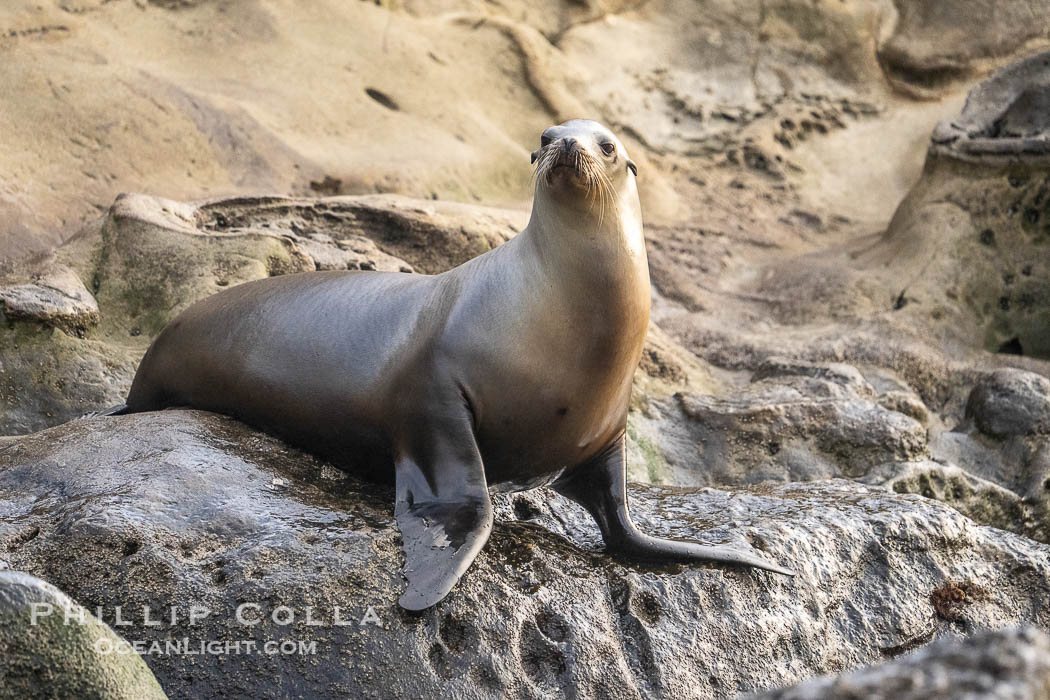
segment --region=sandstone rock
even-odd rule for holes
[[[122,403],[145,347],[95,339],[90,332],[83,339],[60,330],[35,323],[16,322],[0,330],[0,432],[7,434],[24,434],[75,418],[85,413]]]
[[[1046,433],[1046,418],[1050,413],[1050,402],[1047,398],[1050,382],[1040,375],[1015,369],[1000,369],[982,375],[967,400],[965,419],[951,429],[937,428],[931,431],[929,446],[930,460],[915,462],[887,462],[863,476],[864,483],[884,485],[902,493],[918,493],[947,503],[978,522],[1014,531],[1041,542],[1050,542],[1050,437]]]
[[[966,419],[953,429],[934,431],[929,444],[931,457],[942,463],[916,472],[914,465],[888,465],[881,471],[888,476],[882,481],[875,479],[869,483],[884,483],[901,492],[921,493],[947,502],[980,522],[1015,531],[1042,542],[1050,542],[1050,438],[1047,434],[1047,417],[1050,413],[1050,382],[1035,373],[1012,369],[1001,369],[981,375],[966,404]]]
[[[361,245],[356,234],[341,248],[330,234],[336,214],[312,211],[313,202],[266,198],[245,199],[189,204],[138,195],[123,195],[115,202],[100,230],[101,240],[92,279],[105,314],[103,331],[110,335],[155,336],[168,321],[191,304],[228,286],[273,275],[310,271],[321,268],[349,269],[412,270],[405,262],[381,252],[374,246]],[[324,214],[329,216],[319,225],[312,221]],[[355,242],[362,252],[352,250]],[[313,250],[320,263],[309,254]]]
[[[514,233],[515,213],[463,205],[412,200],[393,196],[372,196],[323,199],[243,198],[188,204],[128,194],[117,200],[101,229],[101,242],[94,274],[107,333],[152,336],[188,305],[225,287],[263,277],[319,269],[352,269],[411,272],[414,265],[423,272],[437,272],[459,264],[505,241]]]
[[[528,146],[550,116],[522,79],[522,67],[502,36],[411,12],[403,5],[365,3],[333,6],[306,13],[292,6],[266,8],[254,2],[224,10],[207,0],[165,0],[110,3],[90,0],[32,2],[13,0],[0,9],[0,31],[6,52],[0,82],[11,89],[2,170],[10,175],[0,186],[0,259],[56,246],[97,217],[121,191],[146,191],[181,199],[276,192],[301,195],[399,192],[469,201],[523,198],[529,190]],[[202,82],[197,60],[213,67],[220,80]],[[244,60],[244,56],[266,49],[266,61]],[[483,58],[506,53],[499,65]],[[392,96],[391,108],[372,95]]]
[[[963,111],[957,118],[940,122],[932,136],[931,152],[946,157],[952,157],[969,162],[1001,162],[1016,156],[1037,160],[1050,156],[1050,116],[1047,108],[1050,97],[1050,53],[1040,53],[1001,69],[970,92]]]
[[[109,698],[124,700],[162,699],[166,697],[153,675],[137,653],[109,627],[53,586],[25,573],[0,570],[0,652],[4,656],[0,668],[0,697],[13,699],[56,698]],[[7,540],[8,548],[22,543]]]
[[[889,410],[911,417],[926,427],[930,420],[930,414],[928,409],[919,397],[911,391],[889,391],[881,395],[877,399],[879,405]]]
[[[751,378],[752,382],[781,377],[809,377],[841,385],[859,397],[869,398],[875,396],[875,390],[855,367],[842,363],[821,364],[778,357],[768,357],[758,366]]]
[[[916,460],[927,454],[926,429],[910,416],[883,407],[874,401],[874,390],[854,369],[844,365],[821,367],[814,363],[803,363],[793,368],[782,360],[763,364],[754,376],[758,381],[737,390],[731,398],[685,393],[677,398],[687,420],[680,434],[668,440],[681,448],[668,456],[681,483],[708,485],[758,483],[769,480],[790,481],[862,475],[883,462]],[[683,463],[698,471],[684,482]],[[777,374],[790,371],[806,374]]]
[[[675,0],[658,13],[631,0],[592,2],[429,0],[331,5],[305,15],[292,6],[245,5],[219,11],[214,2],[182,0],[122,2],[9,0],[0,11],[0,32],[8,52],[0,80],[11,88],[8,138],[0,169],[15,175],[0,188],[0,260],[57,245],[95,218],[122,190],[147,191],[186,201],[221,193],[355,194],[393,192],[466,201],[524,201],[530,192],[527,159],[539,131],[560,115],[598,114],[638,144],[645,175],[640,181],[650,215],[686,217],[696,201],[672,172],[711,173],[705,155],[736,150],[743,167],[765,177],[792,176],[802,168],[787,155],[863,121],[883,104],[906,112],[892,123],[921,131],[935,110],[916,106],[887,90],[876,47],[895,15],[887,0],[828,3],[792,0],[703,3]],[[839,155],[810,160],[818,176],[844,164],[843,183],[911,183],[913,134],[879,134],[863,130],[847,138],[866,153],[900,155],[907,164]],[[905,7],[896,33],[936,43],[946,34],[945,22],[915,23]],[[213,66],[221,81],[202,82],[194,60]],[[268,70],[241,57],[265,48]],[[1013,18],[1018,0],[1002,18],[995,14],[997,27]],[[966,48],[977,42],[967,33],[957,42]],[[1003,62],[1006,54],[994,53],[987,63]],[[69,129],[52,129],[57,120],[68,120]],[[817,212],[830,222],[841,212]],[[819,198],[827,189],[808,183]],[[745,133],[758,121],[760,134]],[[42,55],[39,46],[61,48]],[[350,34],[360,41],[338,42]]]
[[[787,139],[798,140],[843,127],[857,115],[848,105],[855,86],[864,86],[880,75],[874,53],[861,47],[873,46],[878,10],[874,2],[820,6],[789,0],[764,5],[753,3],[700,4],[675,0],[660,17],[639,13],[624,14],[604,22],[582,23],[566,32],[559,43],[587,79],[576,79],[578,91],[591,102],[603,105],[609,120],[622,125],[627,134],[658,154],[675,153],[693,156],[737,148],[739,154],[762,152],[756,143],[747,143],[741,132],[748,125],[767,118],[772,126],[786,119],[796,125],[783,130]],[[783,166],[770,156],[762,163],[765,173],[778,172]]]
[[[946,637],[921,650],[879,665],[834,677],[815,679],[797,686],[748,696],[749,700],[858,700],[870,698],[892,698],[896,700],[954,700],[958,698],[1040,700],[1050,697],[1050,637],[1035,627],[1026,626],[1021,628],[981,633],[965,639]]]
[[[910,284],[898,284],[906,301],[900,318],[933,329],[953,342],[976,343],[993,352],[1050,358],[1050,257],[1046,256],[1049,178],[1046,142],[1048,123],[1037,96],[1046,92],[1050,54],[1041,54],[1003,70],[972,91],[960,118],[941,124],[935,132],[923,176],[895,214],[882,242],[866,255],[872,273],[879,276],[878,267],[891,267],[897,280],[909,280]],[[1032,122],[1021,131],[1003,125],[1020,121]]]
[[[75,334],[81,334],[99,322],[99,306],[72,269],[59,265],[47,267],[33,275],[32,280],[20,283],[9,281],[0,288],[0,312],[10,320],[31,320]]]
[[[971,394],[967,404],[967,417],[972,418],[980,431],[988,435],[1001,438],[1020,435],[1050,434],[1050,379],[1034,373],[1012,369],[1001,369],[990,373],[980,381]]]
[[[170,411],[121,417],[85,419],[5,443],[0,451],[0,562],[50,579],[88,607],[102,606],[104,621],[118,603],[126,613],[148,606],[165,621],[171,605],[182,611],[181,623],[151,627],[136,613],[122,630],[128,640],[192,639],[318,642],[314,654],[201,656],[149,655],[146,661],[171,696],[236,694],[248,686],[264,698],[297,694],[322,697],[590,695],[618,698],[665,696],[718,698],[877,662],[923,644],[948,630],[965,631],[1031,622],[1050,627],[1050,548],[998,529],[979,526],[950,508],[917,496],[896,495],[845,481],[786,485],[752,492],[631,487],[632,504],[640,527],[660,534],[754,547],[800,572],[791,580],[760,573],[701,567],[639,567],[613,562],[600,553],[596,527],[583,511],[545,489],[498,499],[496,531],[477,562],[443,604],[418,616],[396,608],[401,561],[389,487],[364,485],[230,419],[200,412]],[[947,584],[971,592],[963,601],[939,612],[931,596]],[[259,625],[240,626],[233,611],[244,602],[259,603]],[[296,623],[278,626],[269,616],[281,604],[295,610]],[[192,628],[184,620],[191,604],[214,611]],[[333,625],[335,605],[350,625]],[[363,622],[371,605],[381,625]],[[307,605],[321,626],[305,625]]]
[[[981,372],[1010,365],[1047,375],[1047,365],[1027,358],[1050,359],[1050,258],[1046,254],[1050,185],[1049,161],[1036,142],[1044,142],[1039,97],[1045,89],[1047,55],[1041,54],[997,74],[972,91],[962,116],[945,122],[935,132],[922,175],[881,233],[796,255],[772,256],[758,269],[730,276],[715,305],[702,296],[703,312],[669,318],[664,327],[698,355],[721,367],[752,370],[773,354],[798,360],[846,362],[866,371],[871,367],[894,371],[928,408],[935,407],[947,423],[961,419],[966,395]],[[984,139],[1004,145],[1000,154],[969,158],[966,144]]]
[[[226,235],[250,232],[266,232],[270,235],[286,237],[298,242],[306,235],[316,242],[324,241],[317,236],[327,237],[343,250],[353,251],[355,246],[365,246],[358,256],[374,251],[375,260],[361,259],[366,265],[361,269],[403,270],[407,262],[419,272],[434,274],[447,270],[489,250],[511,238],[527,223],[527,213],[444,201],[421,200],[391,195],[363,195],[317,199],[271,198],[247,197],[202,203],[194,215],[198,226],[205,231]]]
[[[1021,0],[893,0],[898,16],[892,34],[879,48],[879,59],[889,78],[897,86],[919,96],[935,97],[956,81],[985,66],[990,60],[1015,54],[1024,49],[1027,43],[1046,44],[1050,34],[1049,5]]]
[[[947,504],[977,522],[1017,533],[1044,543],[1050,542],[1045,499],[1030,499],[999,483],[976,475],[953,463],[945,464],[926,460],[918,462],[887,463],[873,470],[860,481],[865,483],[887,487],[898,493],[918,494]]]

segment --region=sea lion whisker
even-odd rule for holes
[[[555,149],[548,147],[541,157],[537,168],[537,172],[542,172],[543,176],[543,180],[546,186],[550,186],[553,169],[559,157],[558,153]]]
[[[607,174],[603,171],[598,171],[599,181],[597,186],[601,194],[602,202],[602,216],[604,216],[605,206],[607,200],[613,212],[618,215],[617,201],[612,183]]]
[[[593,180],[592,181],[592,187],[596,194],[599,204],[599,217],[598,226],[601,227],[604,221],[606,206],[607,194],[605,184],[607,179],[602,171],[595,166],[592,171]]]

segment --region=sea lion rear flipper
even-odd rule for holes
[[[710,546],[697,543],[653,537],[639,531],[631,519],[627,505],[625,463],[625,434],[606,450],[588,462],[568,472],[552,485],[556,491],[584,506],[597,522],[609,552],[631,558],[658,561],[709,561],[751,567],[791,576],[795,573],[766,561],[752,554],[724,546]]]
[[[396,497],[395,516],[402,536],[405,559],[404,572],[408,586],[398,602],[402,607],[411,610],[423,610],[442,600],[468,568],[489,537],[493,520],[492,508],[481,460],[472,432],[468,427],[461,426],[445,431],[431,430],[421,445],[412,450],[413,456],[404,456],[396,462]]]

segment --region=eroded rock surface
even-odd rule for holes
[[[938,433],[931,442],[931,452],[942,463],[917,480],[903,472],[891,480],[894,490],[905,492],[933,492],[933,496],[952,503],[979,521],[1016,531],[1043,542],[1050,542],[1050,441],[1047,418],[1050,413],[1050,383],[1042,375],[1013,369],[1002,369],[983,375],[967,400],[965,418],[956,428]],[[956,465],[960,466],[965,476],[952,472]]]
[[[657,324],[707,366],[711,380],[701,391],[683,386],[677,400],[651,400],[634,415],[636,431],[664,438],[656,441],[672,481],[713,485],[847,476],[948,500],[979,519],[1045,540],[1047,449],[1044,423],[1050,302],[1044,303],[1050,279],[1043,229],[1050,169],[1038,149],[1014,148],[1012,155],[964,161],[959,154],[964,140],[980,137],[1017,144],[1026,138],[1040,140],[1045,131],[1040,110],[1047,54],[1040,54],[996,74],[972,91],[962,115],[936,130],[922,177],[881,234],[856,237],[791,255],[782,240],[735,237],[706,229],[655,234],[653,273]],[[813,235],[835,237],[822,218],[812,218]],[[992,499],[983,509],[978,493]]]
[[[959,118],[943,122],[935,131],[923,175],[895,214],[881,242],[861,254],[873,276],[885,275],[880,268],[893,270],[899,281],[901,318],[932,330],[948,342],[977,343],[994,352],[1050,359],[1050,257],[1046,253],[1050,235],[1047,219],[1050,214],[1050,161],[1046,147],[1050,124],[1042,107],[1050,90],[1050,53],[1042,53],[1000,71],[972,91]]]
[[[747,491],[632,486],[633,509],[641,528],[666,535],[750,547],[800,572],[795,580],[754,572],[697,567],[643,568],[615,563],[600,553],[597,529],[583,511],[545,489],[499,499],[494,537],[445,603],[418,616],[398,611],[401,561],[389,487],[367,486],[232,420],[201,412],[167,412],[81,420],[5,443],[0,452],[0,562],[54,582],[87,607],[123,605],[133,624],[120,630],[128,640],[177,638],[317,641],[315,655],[259,656],[147,656],[145,660],[172,697],[254,694],[367,697],[461,695],[538,697],[564,692],[611,697],[724,697],[883,660],[945,634],[1021,624],[1050,625],[1050,548],[1010,533],[977,525],[954,510],[918,496],[901,496],[842,480]],[[296,624],[240,626],[232,612],[243,602],[259,602],[262,618],[282,603],[298,612]],[[146,605],[162,620],[170,607],[204,606],[215,612],[195,625],[149,627],[135,611]],[[944,586],[965,591],[964,599],[942,604]],[[334,626],[334,605],[354,624]],[[382,624],[361,624],[371,605]],[[306,606],[322,626],[304,625]]]
[[[0,10],[0,40],[5,57],[0,76],[9,98],[0,170],[12,176],[0,184],[0,261],[55,247],[99,215],[121,191],[147,191],[186,201],[222,194],[292,193],[299,196],[391,192],[472,202],[523,201],[530,191],[527,161],[540,129],[568,117],[594,115],[623,132],[646,173],[640,184],[650,217],[712,227],[692,214],[698,203],[747,219],[770,198],[788,199],[803,169],[818,179],[803,186],[819,199],[832,190],[839,201],[855,201],[848,188],[892,196],[869,211],[892,208],[918,168],[915,138],[952,110],[951,100],[984,72],[1046,41],[1046,2],[1034,0],[862,0],[822,3],[800,0],[722,2],[606,0],[601,2],[434,0],[323,4],[305,13],[297,3],[247,1],[234,7],[202,0],[8,0]],[[717,192],[749,170],[761,177],[735,193],[740,207]],[[889,128],[874,132],[871,116],[886,115]],[[945,95],[945,103],[916,104],[913,98]],[[736,165],[719,168],[731,150]],[[835,226],[828,211],[816,215]]]
[[[1034,373],[1011,369],[1002,369],[989,374],[973,389],[967,404],[967,416],[972,418],[978,430],[987,435],[998,438],[1006,438],[1019,435],[1050,435],[1050,379]]]
[[[1040,53],[1002,69],[971,91],[961,114],[956,118],[942,122],[934,132],[932,150],[937,154],[973,162],[995,162],[1015,156],[1037,161],[1050,155],[1050,143],[1046,140],[1050,132],[1050,54]]]
[[[967,639],[944,638],[922,650],[883,664],[835,677],[812,680],[795,687],[747,696],[751,700],[861,700],[867,698],[893,698],[897,700],[953,700],[960,698],[995,700],[1003,699],[1042,700],[1050,696],[1050,637],[1036,628],[1024,627],[1018,629],[981,633]]]
[[[985,68],[997,59],[1032,46],[1046,46],[1050,41],[1050,5],[1038,0],[892,0],[897,16],[892,34],[879,48],[879,58],[889,79],[901,89],[919,97],[934,96],[944,92],[951,84]]]
[[[96,301],[73,270],[65,266],[50,266],[33,275],[31,279],[22,282],[11,280],[0,288],[0,311],[8,320],[30,320],[74,334],[81,334],[99,322],[99,309]]]
[[[911,461],[926,455],[926,429],[911,416],[881,406],[872,398],[864,398],[832,381],[807,377],[796,377],[791,380],[778,382],[760,380],[730,399],[684,393],[678,399],[687,419],[688,437],[685,442],[696,445],[696,456],[684,462],[698,471],[697,477],[708,484],[806,480],[861,475],[876,465],[891,461]]]

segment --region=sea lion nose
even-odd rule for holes
[[[571,152],[575,147],[577,143],[576,139],[572,137],[566,137],[562,139],[562,150],[567,153]]]

